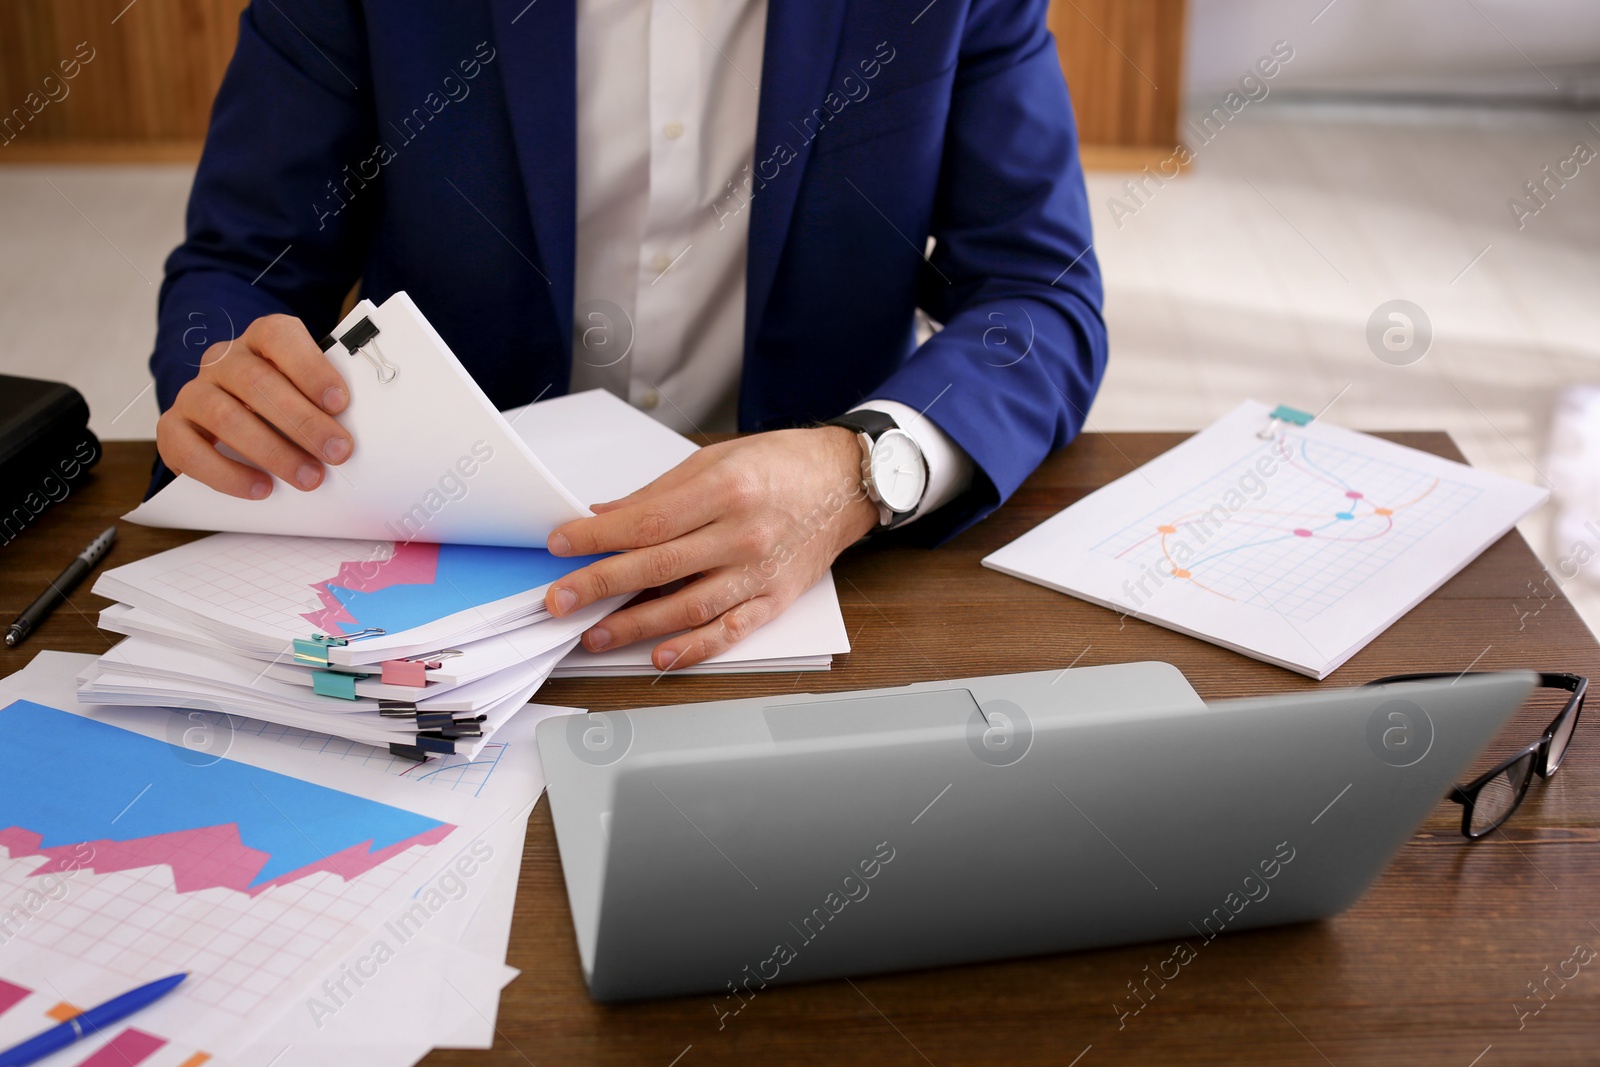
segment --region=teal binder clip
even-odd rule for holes
[[[358,676],[335,671],[319,671],[312,671],[313,690],[319,695],[347,700],[357,700],[355,685]]]
[[[1256,435],[1263,440],[1273,438],[1284,424],[1288,424],[1303,427],[1314,421],[1314,415],[1280,404],[1270,414],[1268,423]]]
[[[369,627],[356,633],[340,636],[313,634],[309,639],[292,639],[293,660],[296,664],[324,667],[329,667],[328,648],[346,646],[350,640],[386,634],[386,629],[379,627]]]
[[[315,633],[310,639],[294,639],[292,643],[294,661],[298,664],[328,667],[328,648],[348,645],[348,640],[341,637],[331,637]]]

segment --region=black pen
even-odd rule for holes
[[[25,609],[15,622],[10,625],[5,636],[5,643],[8,648],[19,644],[66,598],[110,548],[115,540],[117,531],[115,526],[108,528],[80,553],[34,602]]]

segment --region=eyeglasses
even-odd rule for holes
[[[1482,838],[1503,824],[1522,802],[1535,772],[1543,779],[1549,779],[1559,767],[1580,719],[1589,679],[1575,674],[1540,672],[1539,686],[1570,692],[1570,696],[1540,738],[1468,784],[1455,786],[1447,798],[1463,806],[1462,834],[1473,841]],[[1451,672],[1400,674],[1381,678],[1366,685],[1376,685],[1462,676]]]

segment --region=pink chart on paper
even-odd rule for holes
[[[357,593],[370,593],[401,584],[430,585],[436,582],[440,545],[417,542],[395,542],[392,557],[382,561],[368,560],[344,561],[335,576],[312,586],[323,606],[321,610],[301,615],[321,633],[335,635],[346,632],[344,626],[357,627],[357,621],[330,587],[334,586]]]
[[[7,848],[11,857],[45,856],[48,861],[31,873],[34,877],[83,869],[102,874],[166,865],[173,870],[175,891],[185,893],[211,888],[228,888],[254,897],[270,888],[298,881],[320,871],[332,872],[349,882],[415,846],[428,846],[442,841],[455,828],[447,823],[374,851],[370,840],[339,851],[314,862],[253,885],[271,855],[243,844],[236,823],[154,835],[125,841],[97,840],[41,848],[42,835],[17,827],[0,829],[0,846]]]

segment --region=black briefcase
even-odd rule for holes
[[[22,533],[45,509],[68,498],[98,460],[101,453],[100,443],[88,428],[89,410],[79,391],[63,383],[0,375],[0,544],[7,543]]]

